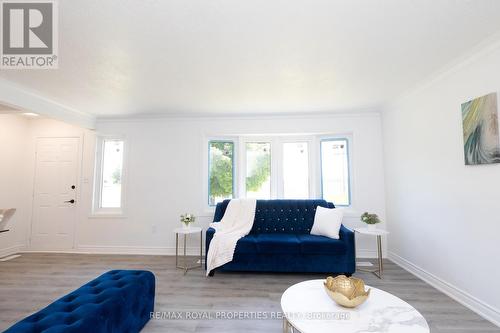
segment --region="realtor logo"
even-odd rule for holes
[[[2,34],[1,32],[1,58],[0,67],[3,69],[46,69],[57,68],[58,64],[57,21],[56,1],[47,0],[43,1],[25,1],[3,0],[1,3]]]

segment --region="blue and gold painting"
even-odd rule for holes
[[[492,93],[469,101],[461,105],[463,128],[465,163],[467,165],[489,164],[494,163],[500,163],[500,146],[497,101],[497,93]]]

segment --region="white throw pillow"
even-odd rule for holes
[[[312,235],[316,235],[329,237],[335,239],[339,239],[339,231],[342,223],[343,215],[343,211],[339,209],[331,209],[318,206],[316,210],[313,226],[310,233]]]

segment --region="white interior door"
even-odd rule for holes
[[[74,138],[37,138],[33,212],[31,238],[31,245],[33,249],[61,250],[73,248],[76,211],[78,162],[79,138]]]

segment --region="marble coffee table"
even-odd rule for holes
[[[281,307],[284,314],[284,332],[321,333],[341,332],[346,333],[374,332],[395,333],[430,333],[427,322],[419,312],[409,304],[394,295],[379,289],[367,286],[366,287],[371,289],[370,296],[365,303],[354,309],[350,309],[339,306],[326,294],[323,284],[324,280],[310,280],[293,285],[284,292],[281,299]]]

